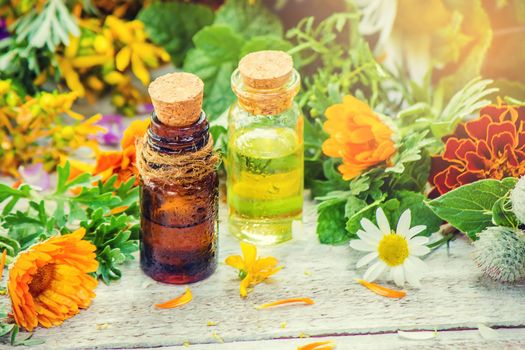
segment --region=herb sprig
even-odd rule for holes
[[[134,259],[133,253],[138,250],[139,218],[138,197],[139,188],[134,186],[135,179],[133,178],[115,188],[116,175],[104,183],[90,174],[83,174],[70,179],[70,166],[67,162],[64,167],[58,167],[56,190],[52,193],[42,193],[38,188],[25,184],[16,189],[0,183],[0,203],[6,203],[0,217],[0,249],[7,249],[9,256],[14,257],[20,251],[53,235],[69,233],[80,226],[86,229],[86,239],[92,242],[97,248],[97,259],[100,265],[96,275],[106,283],[120,279],[121,275],[119,265]]]

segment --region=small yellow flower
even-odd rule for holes
[[[226,258],[225,263],[230,266],[239,270],[239,278],[241,279],[240,288],[240,293],[241,297],[246,297],[253,287],[258,284],[263,282],[271,276],[278,272],[283,267],[277,267],[279,261],[274,257],[257,258],[257,250],[255,246],[249,243],[241,242],[240,244],[243,256],[233,255]]]
[[[130,66],[133,73],[144,85],[148,85],[150,81],[150,76],[147,67],[152,68],[158,67],[160,61],[168,62],[170,58],[168,53],[162,48],[147,42],[147,36],[144,29],[144,25],[141,21],[137,20],[126,22],[114,16],[109,15],[106,19],[106,25],[111,31],[114,38],[121,43],[122,47],[115,56],[115,66],[120,71],[124,71]]]

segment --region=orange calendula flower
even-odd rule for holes
[[[264,309],[279,306],[293,304],[300,304],[313,305],[315,302],[310,298],[305,297],[301,298],[294,298],[284,299],[272,302],[259,305],[255,306],[256,309]]]
[[[240,287],[240,293],[241,297],[246,297],[251,289],[256,285],[264,281],[277,272],[283,267],[277,267],[279,261],[273,257],[257,258],[257,250],[255,246],[249,243],[241,242],[240,244],[243,256],[235,255],[227,257],[225,263],[230,266],[239,270],[239,276],[241,280]]]
[[[388,160],[396,151],[395,145],[391,138],[393,133],[391,129],[380,119],[368,105],[352,96],[344,96],[343,103],[330,106],[325,113],[327,120],[324,124],[324,130],[329,134],[329,138],[322,145],[323,153],[330,157],[342,158],[342,164],[338,168],[346,181],[356,177],[372,166]]]
[[[136,167],[136,153],[135,140],[144,136],[149,126],[150,121],[149,118],[144,120],[138,120],[131,123],[129,127],[125,131],[121,143],[122,151],[115,151],[101,152],[97,157],[97,163],[93,175],[100,175],[103,181],[107,180],[109,178],[114,174],[118,174],[117,185],[128,180],[133,176],[137,178],[136,184],[138,184],[138,171]]]
[[[179,296],[173,299],[166,302],[160,304],[156,304],[155,307],[160,308],[168,309],[171,308],[175,308],[186,304],[190,302],[193,298],[191,290],[188,288],[186,288],[185,292]]]
[[[32,247],[18,256],[9,271],[8,290],[12,303],[14,319],[19,326],[31,331],[40,324],[45,327],[59,326],[65,320],[77,314],[80,309],[88,307],[95,296],[94,290],[98,282],[90,273],[95,272],[98,267],[95,251],[96,247],[90,242],[83,240],[85,229],[81,228],[70,234],[53,237]]]

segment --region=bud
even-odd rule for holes
[[[520,178],[515,187],[511,192],[510,196],[512,207],[513,212],[516,216],[520,223],[525,224],[525,176]]]
[[[496,281],[505,282],[513,282],[525,277],[525,234],[522,230],[505,227],[488,227],[479,234],[479,240],[474,243],[475,250],[474,253],[474,260],[483,273]]]

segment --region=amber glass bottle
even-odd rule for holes
[[[173,73],[159,78],[151,84],[149,90],[155,108],[147,136],[139,149],[138,160],[141,176],[141,239],[140,260],[143,271],[157,281],[180,284],[195,282],[204,279],[213,273],[217,264],[217,247],[218,177],[214,163],[216,161],[212,151],[212,143],[205,114],[201,111],[203,83],[197,77],[184,73]]]

